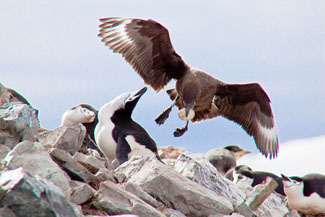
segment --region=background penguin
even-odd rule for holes
[[[85,138],[82,144],[88,148],[89,148],[97,150],[100,154],[102,154],[95,142],[94,131],[96,126],[98,122],[98,112],[95,108],[90,105],[86,104],[81,104],[71,108],[64,113],[62,117],[61,124],[61,126],[65,125],[82,123],[85,127],[87,132]]]
[[[289,178],[282,174],[282,179],[284,187],[284,190],[287,196],[288,202],[289,207],[302,213],[307,214],[316,215],[321,214],[325,214],[325,175],[312,173],[304,176],[300,178],[295,176]]]
[[[245,165],[239,165],[241,166],[236,166],[234,170],[233,171],[234,180],[235,183],[244,176],[249,178],[253,179],[251,186],[253,187],[262,183],[267,177],[271,177],[272,178],[278,183],[278,187],[275,189],[275,193],[276,192],[284,196],[285,196],[284,188],[283,186],[282,179],[276,175],[268,172],[260,171],[254,171],[249,167]]]
[[[238,146],[234,146],[233,145],[229,146],[225,146],[224,148],[216,148],[208,151],[203,157],[209,161],[218,171],[221,175],[225,175],[228,171],[236,167],[236,161],[243,156],[249,153],[251,153],[251,151],[244,150]]]
[[[98,114],[99,123],[97,125],[95,129],[95,139],[100,149],[108,160],[112,162],[116,157],[120,164],[121,164],[128,160],[133,155],[149,156],[154,157],[161,161],[158,155],[156,143],[154,141],[148,134],[143,127],[131,119],[132,112],[141,96],[146,92],[147,88],[145,87],[140,90],[135,92],[124,93],[102,106]]]

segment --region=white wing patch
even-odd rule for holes
[[[127,25],[132,22],[132,18],[109,18],[105,19],[101,19],[101,21],[105,23],[99,26],[101,27],[100,31],[99,36],[102,37],[102,41],[115,52],[123,52],[124,48],[128,48],[130,53],[135,48],[132,42],[132,38],[131,40],[127,34],[126,28],[126,24]],[[111,25],[115,22],[120,22],[120,24],[115,26]]]
[[[278,145],[278,132],[276,124],[274,120],[273,121],[273,127],[271,128],[263,127],[259,122],[258,127],[258,132],[259,138],[257,138],[261,141],[266,141],[261,143],[259,144],[266,144],[265,148],[266,153],[274,153],[276,157],[277,153]],[[257,141],[256,143],[258,143]]]

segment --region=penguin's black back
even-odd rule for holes
[[[272,178],[277,182],[278,186],[275,190],[278,193],[285,196],[284,188],[283,184],[282,179],[274,174],[267,172],[259,171],[256,171],[252,172],[253,177],[253,181],[252,186],[253,187],[257,185],[262,183],[267,177],[271,177]]]

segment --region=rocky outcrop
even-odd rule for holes
[[[10,148],[12,148],[19,142],[27,140],[31,141],[35,141],[35,135],[38,133],[39,129],[38,111],[29,105],[15,102],[7,103],[0,106],[0,144],[4,144]]]
[[[44,148],[42,144],[37,142],[24,141],[24,142],[19,143],[15,146],[13,150],[8,153],[4,160],[6,163],[6,168],[11,170],[16,168],[23,167],[25,171],[26,171],[34,175],[37,175],[43,178],[47,179],[52,182],[62,190],[67,197],[70,194],[69,185],[70,178],[51,158],[46,148]]]
[[[37,111],[28,104],[19,102],[14,102],[2,96],[4,104],[0,105],[0,158],[1,162],[0,173],[0,216],[105,216],[110,215],[119,216],[162,216],[185,217],[198,216],[221,217],[230,216],[234,217],[251,216],[284,216],[290,213],[281,195],[273,193],[255,210],[251,210],[249,202],[256,192],[250,185],[248,180],[235,184],[226,179],[206,160],[187,152],[183,149],[168,147],[159,151],[166,165],[155,159],[134,156],[120,166],[114,162],[108,163],[97,151],[81,148],[85,133],[84,127],[80,124],[65,126],[52,130],[39,129],[39,122],[37,118]]]
[[[77,217],[82,215],[79,210],[66,199],[59,188],[45,179],[34,176],[27,172],[21,167],[16,169],[11,170],[1,173],[0,180],[0,196],[1,194],[0,206],[4,215],[0,216],[12,215],[10,216],[30,216],[47,217],[56,216]]]

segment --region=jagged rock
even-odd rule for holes
[[[86,202],[94,196],[95,192],[95,190],[91,188],[88,184],[82,182],[76,181],[71,181],[70,184],[71,190],[71,194],[69,200],[74,203],[77,204],[82,204]]]
[[[122,189],[115,184],[109,181],[105,181],[100,184],[100,187],[96,195],[96,201],[94,202],[94,206],[107,212],[107,214],[136,214],[142,217],[152,217],[156,216],[163,217],[164,215],[134,195],[127,192]]]
[[[83,215],[68,202],[58,187],[43,179],[33,176],[20,167],[19,168],[1,173],[0,180],[0,196],[1,194],[0,207],[4,210],[9,209],[8,216],[12,216],[14,212],[14,216],[21,217],[36,216],[41,217],[62,216],[71,217],[75,216],[78,217]]]
[[[233,210],[232,204],[214,192],[196,183],[181,175],[172,168],[155,159],[142,158],[142,160],[138,158],[132,158],[123,164],[118,169],[120,173],[123,173],[123,167],[126,171],[126,178],[131,174],[130,171],[134,171],[129,179],[129,182],[139,185],[144,191],[156,198],[168,207],[178,210],[187,216],[206,216],[217,213],[224,214],[230,214]],[[139,167],[131,169],[128,167],[133,167],[137,166]],[[136,161],[139,165],[135,164]]]
[[[177,159],[179,155],[187,151],[185,150],[187,149],[181,148],[170,146],[167,147],[159,147],[158,149],[158,153],[161,159]]]
[[[25,141],[16,145],[14,149],[10,151],[4,160],[8,169],[15,169],[22,166],[25,170],[34,175],[38,175],[42,177],[51,181],[62,190],[67,197],[70,195],[70,190],[69,183],[70,179],[51,158],[46,149],[40,143],[36,142],[34,143],[29,141]]]
[[[99,159],[92,155],[88,155],[78,152],[73,155],[73,159],[82,165],[86,168],[91,172],[94,174],[96,174],[101,168],[105,168],[106,161],[105,158]]]
[[[95,176],[99,181],[100,182],[106,181],[109,180],[115,183],[117,182],[113,173],[114,172],[105,168],[100,168],[98,172],[95,175]]]
[[[11,150],[8,146],[0,144],[0,159],[4,159],[5,157]]]
[[[208,160],[201,158],[189,153],[182,153],[178,158],[174,166],[175,170],[184,176],[215,192],[226,200],[230,201],[233,205],[235,207],[242,203],[245,200],[246,196],[236,185],[223,177],[219,174],[216,168],[212,166],[212,165]]]
[[[144,191],[142,190],[140,186],[134,184],[134,183],[129,182],[124,185],[125,190],[135,195],[152,206],[159,209],[163,209],[164,205],[156,200],[150,195]]]
[[[70,125],[62,126],[53,130],[49,131],[44,131],[40,133],[39,132],[38,138],[39,142],[43,144],[46,147],[51,148],[51,147],[67,151],[68,152],[72,155],[74,155],[80,148],[81,147],[86,134],[86,128],[81,124],[73,124],[75,125]]]
[[[165,208],[162,212],[164,212],[162,213],[168,217],[186,217],[183,213],[177,210],[169,208]]]
[[[30,105],[30,104],[24,97],[14,90],[10,88],[6,88],[5,86],[0,83],[0,106],[6,103],[14,102],[18,102]]]
[[[67,172],[71,179],[73,180],[85,182],[92,185],[93,187],[97,188],[98,186],[98,181],[95,176],[91,173],[84,167],[73,159],[71,155],[67,152],[63,150],[57,149],[51,149],[49,153],[53,160],[66,172]]]
[[[272,193],[258,208],[254,213],[258,216],[280,217],[287,215],[290,211],[286,205],[284,201],[284,197],[281,195],[277,193]],[[259,185],[256,185],[253,189],[251,186],[252,179],[245,177],[243,179],[239,180],[238,185],[248,197],[250,197]]]
[[[128,181],[131,176],[135,174],[146,164],[149,159],[148,157],[146,158],[139,156],[135,155],[125,163],[124,163],[118,167],[114,170],[114,175],[117,180],[119,183],[126,182]]]
[[[16,217],[15,213],[12,212],[9,208],[5,207],[1,208],[0,209],[0,216],[3,217]]]
[[[35,136],[39,130],[38,111],[29,105],[15,102],[12,102],[1,105],[0,110],[0,143],[6,145],[12,149],[18,142],[26,140],[35,141]]]

